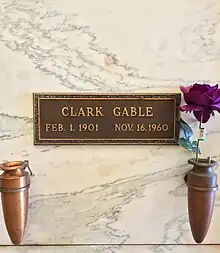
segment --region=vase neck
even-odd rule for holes
[[[203,173],[213,173],[215,167],[216,168],[218,166],[217,162],[213,161],[214,160],[202,159],[198,159],[198,160],[191,158],[193,159],[189,159],[188,162],[189,164],[193,165],[193,171]]]
[[[210,165],[205,166],[207,167],[203,166],[199,166],[195,165],[193,167],[193,171],[203,173],[212,173],[213,171],[213,167]]]

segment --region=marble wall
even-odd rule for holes
[[[1,160],[29,160],[34,174],[30,191],[30,209],[27,228],[23,244],[19,247],[13,247],[6,232],[1,211],[0,228],[0,252],[9,253],[29,252],[34,253],[70,252],[85,253],[163,253],[168,252],[177,253],[220,252],[220,202],[220,193],[218,192],[211,226],[203,245],[195,245],[189,228],[187,210],[187,190],[182,177],[191,168],[186,164],[191,154],[179,147],[153,146],[33,146],[33,115],[32,92],[179,92],[179,85],[200,82],[218,83],[220,78],[220,2],[216,0],[155,0],[151,1],[143,0],[130,1],[126,0],[113,0],[109,1],[97,0],[0,0],[0,152]],[[220,115],[207,124],[207,140],[202,146],[203,156],[211,156],[220,163]],[[186,118],[194,125],[195,121],[191,115]]]

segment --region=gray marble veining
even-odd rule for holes
[[[179,147],[149,146],[141,147],[79,146],[45,146],[37,147],[33,146],[33,123],[32,92],[179,92],[179,85],[200,82],[218,83],[220,79],[219,57],[220,53],[220,3],[216,0],[187,1],[183,0],[126,1],[107,1],[95,0],[91,2],[84,0],[79,1],[43,0],[0,0],[0,152],[1,160],[29,159],[35,175],[32,179],[28,225],[23,244],[108,244],[104,246],[90,247],[8,247],[0,249],[7,253],[28,252],[80,252],[130,253],[137,252],[154,253],[207,252],[214,253],[219,251],[218,246],[183,246],[183,244],[194,244],[189,228],[187,212],[187,190],[182,177],[190,167],[187,162],[191,155]],[[219,128],[220,118],[216,114],[216,119],[207,124],[207,140],[202,146],[203,156],[209,155],[220,162],[220,132]],[[220,243],[218,235],[220,230],[219,220],[220,210],[218,192],[212,223],[205,243]],[[3,219],[0,219],[0,245],[11,245],[4,226]],[[196,123],[191,115],[184,116],[196,128]],[[155,244],[151,246],[123,246],[127,244]]]

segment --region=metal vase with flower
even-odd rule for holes
[[[215,169],[218,165],[216,161],[212,160],[211,157],[205,158],[200,158],[200,142],[205,140],[205,128],[202,126],[214,115],[214,111],[220,112],[220,90],[217,85],[213,86],[206,84],[196,84],[185,87],[181,86],[180,88],[183,94],[184,99],[187,104],[180,106],[180,111],[185,112],[192,112],[195,118],[199,123],[199,135],[196,140],[192,141],[193,132],[190,126],[186,122],[181,119],[180,122],[181,128],[184,134],[179,140],[179,145],[193,152],[194,157],[189,159],[187,162],[193,166],[191,170],[186,174],[185,179],[188,189],[188,208],[189,222],[194,240],[198,243],[202,243],[206,237],[212,218],[215,201],[215,195],[218,188],[217,179],[217,174],[215,173]]]

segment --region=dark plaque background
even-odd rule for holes
[[[34,93],[34,144],[125,144],[177,144],[179,132],[179,108],[181,96],[180,94],[127,94],[114,95],[106,94],[92,94],[88,95],[74,94],[48,94]],[[85,108],[88,107],[103,107],[102,111],[105,117],[79,116],[70,116],[64,117],[61,112],[63,107],[74,107],[75,112],[81,107]],[[125,117],[127,116],[114,116],[112,112],[115,107],[120,107],[121,111],[125,107],[153,107],[153,117],[133,116]]]

